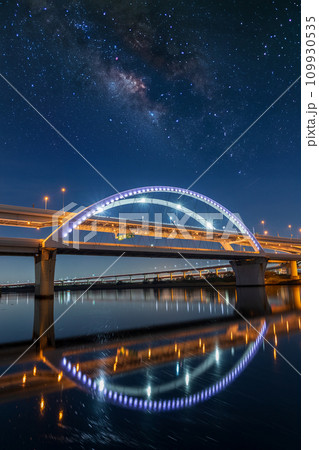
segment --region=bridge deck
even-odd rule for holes
[[[264,257],[274,261],[297,261],[301,259],[300,254],[277,253],[267,253],[261,254],[253,252],[216,250],[176,247],[164,247],[140,246],[124,244],[104,244],[84,243],[80,242],[78,248],[57,243],[57,254],[82,255],[111,256],[119,256],[125,252],[125,257],[179,258],[181,253],[186,259],[213,259],[224,260],[243,259],[260,257]],[[0,255],[23,256],[32,256],[36,254],[40,251],[42,239],[16,238],[2,238],[0,240]]]
[[[9,205],[0,205],[0,225],[5,226],[17,227],[30,229],[51,228],[55,225],[60,225],[74,216],[75,213],[59,211]],[[202,228],[186,226],[180,229],[173,224],[160,224],[161,236],[164,238],[170,238],[173,234],[175,239],[191,239],[195,241],[202,241],[219,243],[225,250],[230,250],[229,246],[233,245],[250,247],[250,243],[246,236],[230,230],[226,236],[224,230],[219,230],[215,229],[210,231]],[[108,233],[116,235],[124,229],[133,232],[134,235],[145,236],[153,236],[158,235],[158,228],[159,224],[149,222],[146,229],[145,224],[140,221],[125,221],[114,218],[96,215],[85,220],[78,228],[83,231],[91,231],[94,223],[94,228],[97,232]],[[299,254],[301,247],[301,239],[255,234],[255,236],[263,249]]]

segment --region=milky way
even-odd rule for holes
[[[195,139],[201,138],[201,148],[206,148],[212,135],[222,140],[240,127],[236,116],[246,109],[252,99],[262,108],[265,93],[274,96],[298,75],[298,60],[294,51],[299,46],[297,31],[292,25],[300,8],[294,3],[274,1],[266,7],[257,4],[252,12],[243,2],[239,2],[233,7],[231,2],[197,2],[193,3],[177,2],[145,2],[124,0],[120,2],[104,1],[74,2],[68,7],[60,3],[36,1],[12,4],[6,7],[11,13],[3,27],[8,38],[3,55],[3,60],[5,67],[12,52],[21,52],[20,68],[27,75],[38,80],[36,84],[47,83],[46,74],[50,71],[60,75],[63,80],[76,86],[80,95],[79,88],[91,92],[89,88],[96,86],[95,96],[109,95],[122,107],[126,105],[124,113],[130,114],[129,109],[135,109],[151,120],[162,118],[163,130],[175,137],[177,144],[181,144],[178,135],[184,121],[184,132],[192,121],[202,127]],[[184,145],[192,147],[194,139],[186,132]]]

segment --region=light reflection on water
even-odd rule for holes
[[[90,291],[83,295],[55,327],[55,337],[60,338],[84,334],[110,332],[110,331],[159,325],[164,324],[221,317],[234,315],[234,310],[222,299],[224,298],[237,308],[235,288],[219,289],[220,295],[210,289],[203,288],[185,289],[175,288],[173,289],[140,289],[128,290]],[[0,299],[0,343],[32,339],[32,333],[34,310],[34,297],[30,294],[4,294]],[[300,286],[268,286],[266,289],[268,302],[273,310],[279,310],[287,308],[300,308]],[[55,293],[54,317],[55,319],[68,307],[81,296],[81,292],[74,292],[66,291]],[[256,306],[255,296],[252,296],[252,303]],[[245,304],[249,303],[244,292]]]
[[[45,360],[33,353],[14,367],[10,373],[17,378],[15,390],[6,395],[4,388],[0,389],[0,420],[4,423],[16,414],[13,404],[19,409],[17,425],[26,448],[40,448],[44,445],[49,448],[75,448],[125,447],[151,448],[175,448],[177,443],[185,448],[215,448],[240,448],[235,436],[239,434],[240,442],[248,448],[277,448],[285,442],[291,448],[298,448],[299,436],[300,377],[266,345],[256,344],[259,335],[243,321],[238,321],[232,305],[252,320],[255,327],[260,330],[263,323],[267,323],[267,339],[295,365],[300,369],[300,286],[272,286],[266,288],[267,295],[261,290],[220,290],[227,301],[208,289],[148,289],[87,292],[54,327],[46,342],[41,343]],[[54,302],[35,302],[31,294],[3,295],[0,302],[0,343],[18,341],[27,341],[36,336],[80,296],[78,292],[57,293]],[[128,407],[131,395],[134,407],[134,393],[145,401],[152,401],[152,407],[145,406],[146,412],[120,408],[116,404],[121,393],[123,402],[126,388]],[[154,401],[170,401],[170,409],[174,398],[174,412],[153,416]],[[74,365],[74,376],[59,365],[64,357]],[[5,367],[13,356],[5,354],[6,347],[2,345],[1,367]],[[227,379],[217,395],[209,395],[209,388]],[[255,443],[270,428],[276,430],[276,440],[267,435],[262,443]],[[96,381],[98,395],[92,395],[92,389],[88,389],[88,377]],[[137,334],[128,332],[121,336],[111,334],[137,328],[143,330]],[[6,436],[11,447],[18,442],[13,432]],[[235,371],[244,357],[246,363],[238,375]],[[29,434],[37,434],[36,444],[27,441]],[[186,398],[192,398],[192,407],[184,408]],[[78,381],[78,373],[86,378],[83,387]],[[194,321],[192,325],[183,328],[182,323]],[[142,329],[158,326],[156,331]],[[42,430],[37,436],[38,425],[42,424]],[[2,415],[3,405],[7,413]],[[291,403],[295,408],[286,408]],[[180,323],[178,328],[172,325]]]

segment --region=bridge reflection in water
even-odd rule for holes
[[[198,298],[210,306],[214,305],[216,313],[200,321],[148,328],[142,328],[99,334],[94,333],[70,338],[55,339],[54,300],[34,299],[33,346],[10,371],[3,375],[0,381],[0,403],[36,396],[40,397],[40,410],[45,408],[45,395],[49,393],[78,388],[96,397],[96,401],[107,401],[126,407],[154,411],[162,411],[192,406],[217,394],[237,379],[258,352],[264,336],[274,345],[273,356],[277,359],[277,346],[282,334],[293,333],[300,330],[300,286],[282,287],[275,286],[267,288],[268,299],[263,287],[237,288],[235,297],[225,295],[226,301],[220,298],[203,300],[203,290],[196,289]],[[2,345],[0,349],[1,373],[17,358],[30,343],[20,342]],[[175,294],[168,289],[157,293],[157,297],[168,298],[170,292],[172,303],[183,301],[183,289],[175,289]],[[251,321],[251,326],[233,311],[232,306]],[[231,352],[231,363],[226,363],[223,354]],[[226,307],[229,314],[223,314]]]

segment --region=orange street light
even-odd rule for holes
[[[263,226],[263,232],[264,230],[265,220],[261,220],[262,228]]]
[[[63,213],[64,211],[64,195],[66,191],[66,190],[64,187],[62,188],[61,189],[63,201]]]
[[[47,203],[49,199],[48,195],[47,197],[46,195],[44,198],[45,205],[45,209],[47,209]]]
[[[264,235],[267,235],[268,233],[268,231],[266,230],[264,230]]]
[[[291,229],[293,227],[290,225],[288,225],[288,228]]]

